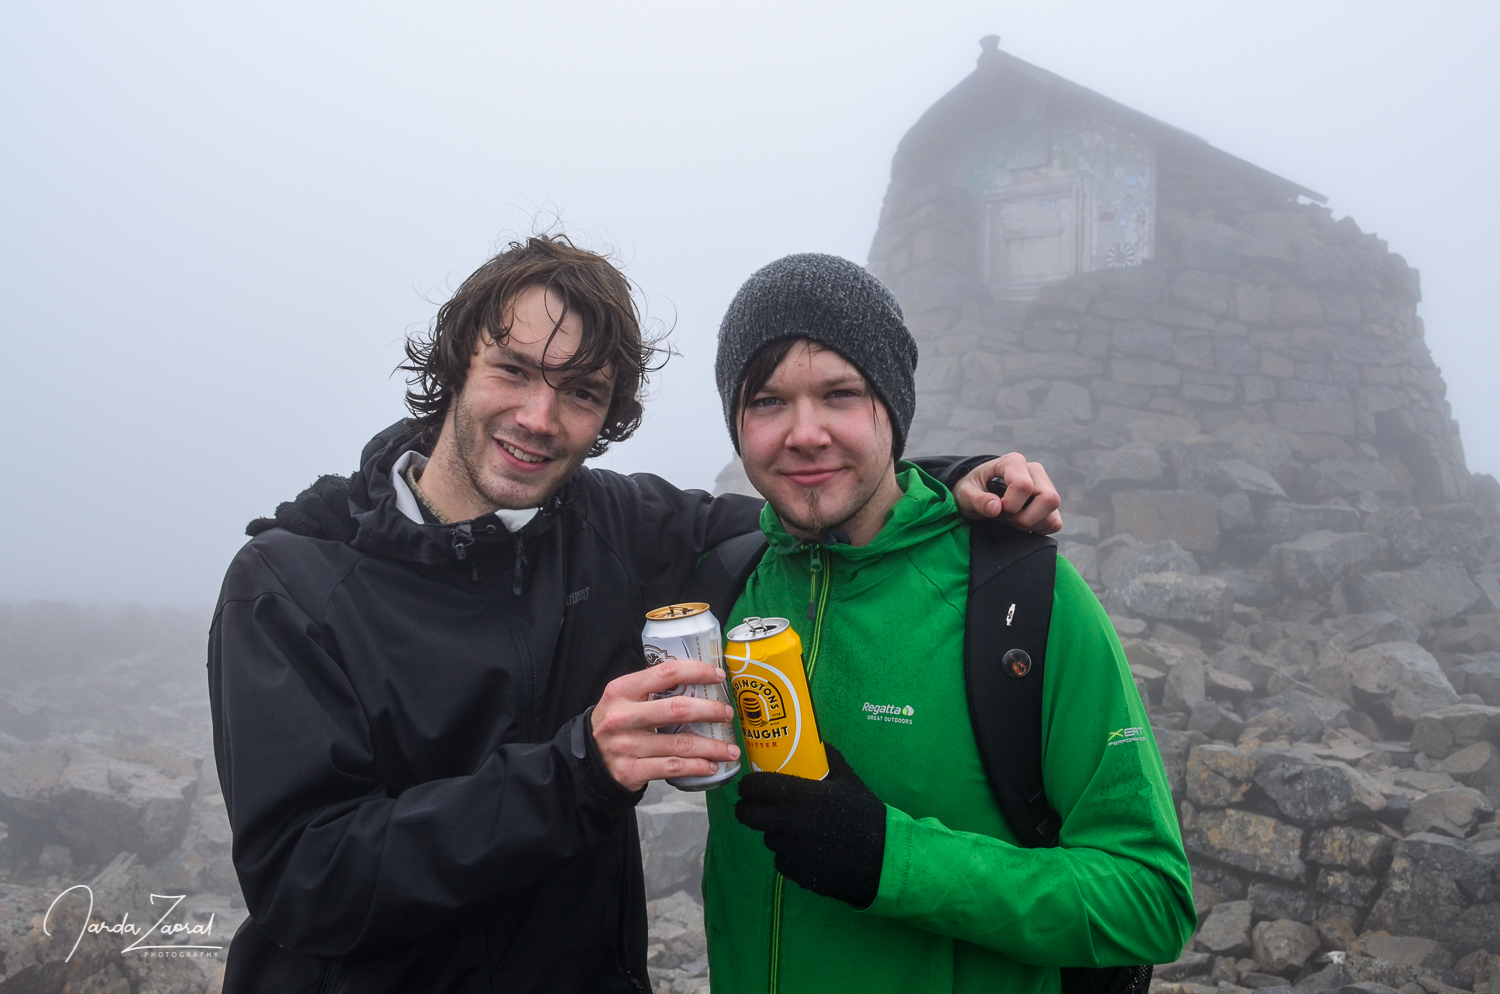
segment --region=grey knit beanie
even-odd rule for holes
[[[786,256],[758,270],[742,285],[725,314],[719,332],[715,372],[727,425],[737,454],[740,450],[733,410],[748,363],[765,346],[786,338],[806,338],[837,351],[863,374],[886,407],[894,432],[893,447],[896,458],[900,458],[916,406],[914,375],[918,360],[918,348],[904,321],[900,306],[885,285],[858,264],[833,255],[806,253]]]

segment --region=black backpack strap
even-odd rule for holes
[[[768,546],[764,533],[757,530],[725,541],[705,553],[684,588],[684,601],[707,602],[715,617],[722,625],[755,569],[759,564]]]
[[[1013,832],[1024,847],[1056,846],[1061,820],[1048,803],[1043,785],[1041,720],[1046,648],[1051,619],[1057,548],[1055,541],[992,522],[975,522],[970,528],[970,577],[965,638],[965,675],[971,718],[979,751],[999,806]]]
[[[966,613],[965,672],[971,719],[981,757],[1001,811],[1022,846],[1032,848],[1057,846],[1062,821],[1045,796],[1042,766],[1042,692],[1055,582],[1057,546],[1052,539],[1028,534],[991,521],[971,524],[969,600]],[[1060,970],[1063,994],[1146,994],[1154,969],[1150,965],[1095,968],[1065,967]]]

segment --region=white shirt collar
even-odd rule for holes
[[[420,524],[425,522],[419,502],[405,479],[406,470],[411,467],[424,468],[430,459],[414,450],[407,450],[398,458],[391,471],[392,484],[395,490],[397,507],[409,519]],[[510,532],[517,532],[537,514],[539,508],[501,509],[494,512]]]

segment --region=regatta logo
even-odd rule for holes
[[[1147,740],[1143,727],[1125,727],[1108,733],[1107,746],[1113,746],[1133,742],[1141,742]]]
[[[867,720],[904,724],[908,725],[913,724],[912,717],[915,712],[911,705],[877,704],[865,702],[862,707],[862,711],[866,714]]]

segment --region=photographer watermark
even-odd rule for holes
[[[212,935],[215,916],[211,913],[207,922],[195,925],[185,921],[167,921],[187,895],[168,895],[150,894],[150,902],[154,907],[159,899],[172,902],[153,925],[143,930],[141,925],[129,922],[129,912],[124,913],[117,923],[94,918],[94,892],[87,884],[76,884],[59,893],[49,906],[42,923],[43,931],[50,938],[52,913],[63,898],[77,890],[87,895],[88,907],[83,924],[64,962],[69,962],[86,934],[114,934],[122,937],[135,936],[134,940],[122,949],[122,953],[138,953],[144,956],[192,958],[211,955],[223,949],[221,945],[205,945],[177,942],[161,944],[145,944],[149,938],[165,939],[171,936],[190,937],[201,936],[206,938]]]

